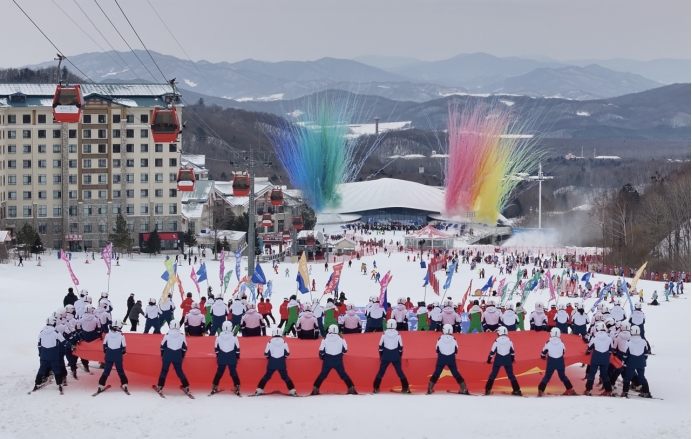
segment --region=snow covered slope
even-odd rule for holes
[[[42,268],[29,260],[24,268],[0,264],[0,332],[3,336],[0,353],[0,438],[51,438],[67,432],[71,435],[108,438],[233,437],[254,438],[351,438],[357,435],[386,438],[436,438],[453,436],[499,437],[536,438],[536,432],[563,437],[690,438],[690,317],[689,284],[683,297],[657,307],[643,306],[647,317],[646,333],[656,355],[649,357],[647,373],[653,395],[665,400],[628,399],[595,397],[521,398],[507,396],[469,397],[438,393],[431,396],[384,393],[364,396],[329,395],[296,399],[285,397],[238,398],[227,392],[207,398],[208,388],[192,388],[198,399],[190,400],[175,388],[178,382],[173,373],[169,374],[168,397],[161,400],[140,377],[132,377],[131,397],[117,390],[117,377],[114,372],[109,379],[114,388],[94,399],[90,395],[95,391],[100,371],[96,368],[93,376],[81,372],[79,381],[70,380],[62,397],[53,385],[28,396],[38,365],[36,342],[46,316],[60,306],[71,281],[64,264],[53,256],[44,255]],[[163,257],[136,256],[134,260],[122,259],[120,267],[114,267],[109,290],[117,318],[124,314],[126,298],[133,292],[139,300],[159,296],[163,287]],[[418,263],[406,262],[406,253],[386,257],[380,254],[363,258],[370,268],[374,259],[382,273],[391,270],[394,278],[389,288],[390,301],[405,295],[415,301],[424,299],[423,272]],[[75,254],[73,268],[83,287],[95,297],[107,286],[106,267],[99,258],[87,265],[82,254]],[[378,292],[378,285],[359,273],[357,263],[351,268],[344,268],[341,287],[352,304],[361,305]],[[296,264],[281,264],[278,276],[267,263],[262,268],[274,285],[275,318],[282,298],[295,292]],[[462,264],[448,293],[458,302],[474,273]],[[319,288],[326,283],[330,273],[324,271],[324,264],[315,263],[311,271]],[[210,283],[218,292],[218,262],[207,260]],[[640,281],[648,299],[655,288],[661,291],[662,283]],[[548,301],[548,291],[529,296],[527,310],[537,300]],[[195,291],[191,280],[184,274],[183,281],[186,291]],[[486,265],[486,276],[497,275],[498,270]],[[403,239],[401,233],[387,235],[386,239]],[[584,381],[574,382],[577,391],[584,390]],[[596,275],[596,280],[611,281],[611,276]],[[524,388],[525,393],[534,396],[536,389]],[[428,288],[427,301],[437,298]],[[234,267],[233,257],[225,263],[229,269]],[[474,289],[486,281],[474,280]],[[283,272],[288,266],[291,274],[287,279]],[[360,388],[365,393],[372,389]]]

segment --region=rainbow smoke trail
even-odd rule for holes
[[[445,209],[448,216],[464,215],[468,212],[475,212],[475,220],[479,222],[494,225],[514,190],[521,180],[517,174],[530,172],[536,168],[542,155],[535,147],[535,141],[528,141],[519,135],[523,130],[523,126],[512,123],[509,110],[503,105],[488,105],[480,103],[461,110],[456,103],[451,103],[448,112],[448,131],[449,145],[446,175]]]
[[[318,213],[327,208],[334,208],[339,206],[341,198],[337,190],[338,185],[351,180],[359,167],[354,164],[356,140],[347,136],[349,132],[349,124],[353,117],[354,107],[349,101],[348,95],[337,92],[326,92],[319,97],[305,98],[303,105],[296,114],[300,114],[295,124],[280,120],[278,129],[270,132],[268,136],[276,151],[279,160],[286,171],[293,186],[301,191],[309,206]]]

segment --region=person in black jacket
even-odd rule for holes
[[[74,304],[78,299],[78,298],[74,293],[73,288],[70,287],[66,296],[64,297],[63,302],[63,307],[65,307],[68,305],[74,305]]]
[[[127,310],[126,315],[123,320],[124,323],[128,318],[129,318],[131,310],[135,304],[135,297],[134,293],[131,293],[128,298],[127,301]]]

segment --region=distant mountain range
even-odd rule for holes
[[[690,60],[665,59],[643,62],[622,59],[606,60],[580,60],[562,62],[543,57],[496,57],[485,53],[463,54],[441,61],[419,61],[413,58],[365,56],[352,60],[325,58],[314,61],[287,61],[274,63],[252,60],[229,63],[195,62],[153,52],[153,57],[168,79],[177,77],[179,89],[239,102],[289,100],[327,89],[338,89],[401,101],[424,102],[459,93],[488,94],[518,94],[537,97],[559,97],[582,100],[606,98],[648,90],[667,83],[690,81]],[[164,82],[163,77],[144,51],[89,53],[69,57],[71,61],[95,82]],[[54,60],[31,67],[55,65]]]

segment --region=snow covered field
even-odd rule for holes
[[[62,299],[71,283],[65,264],[54,256],[43,256],[43,267],[37,267],[35,261],[25,261],[26,268],[0,264],[0,332],[3,336],[0,353],[0,438],[53,438],[61,436],[111,438],[230,437],[257,438],[349,438],[365,434],[369,437],[392,438],[445,438],[453,436],[531,438],[544,435],[561,437],[690,438],[690,286],[686,284],[686,295],[657,307],[643,306],[647,317],[646,331],[655,355],[648,358],[647,375],[653,395],[665,400],[630,399],[591,397],[534,398],[536,389],[522,388],[531,398],[505,396],[469,397],[439,393],[429,396],[386,393],[362,396],[326,395],[302,399],[274,396],[240,399],[228,392],[208,398],[209,388],[192,388],[198,399],[192,401],[175,389],[178,382],[173,373],[169,374],[168,397],[163,400],[134,376],[131,397],[117,390],[117,376],[114,372],[108,381],[115,387],[94,399],[90,395],[96,390],[100,369],[92,376],[80,371],[80,381],[70,380],[64,396],[59,395],[54,384],[29,396],[38,365],[36,340],[47,316],[62,305]],[[109,289],[115,317],[123,317],[127,295],[134,292],[138,300],[161,296],[164,256],[152,258],[145,255],[121,260],[121,267],[114,267]],[[363,258],[370,270],[374,259],[383,275],[389,269],[394,277],[389,287],[389,302],[406,295],[415,302],[423,299],[423,271],[417,263],[406,262],[406,253],[396,253],[389,257],[380,254]],[[368,296],[379,294],[378,284],[358,272],[358,262],[344,269],[340,285],[351,303],[364,306]],[[87,265],[82,254],[75,254],[72,264],[82,288],[87,288],[95,299],[106,289],[106,266],[99,258]],[[282,264],[277,275],[268,263],[262,266],[268,278],[274,280],[274,314],[278,322],[278,308],[282,298],[295,292],[296,264]],[[448,293],[457,302],[476,273],[461,265]],[[319,290],[323,289],[330,274],[319,261],[311,269]],[[206,258],[210,284],[219,291],[218,263]],[[662,290],[661,282],[641,281],[647,301],[654,289]],[[529,295],[527,310],[538,300],[548,301],[548,291]],[[186,292],[195,288],[187,275],[182,276]],[[484,264],[487,278],[498,274],[498,270]],[[596,275],[596,281],[610,282],[612,276]],[[577,391],[583,391],[584,381],[574,382]],[[235,268],[233,257],[225,262],[228,269]],[[428,287],[427,302],[437,298]],[[475,279],[474,290],[486,281]],[[371,392],[371,388],[358,388],[361,393]],[[290,277],[285,277],[285,268],[290,269]],[[589,308],[595,299],[586,301]],[[176,304],[181,301],[176,291]],[[400,232],[393,239],[402,239]]]

